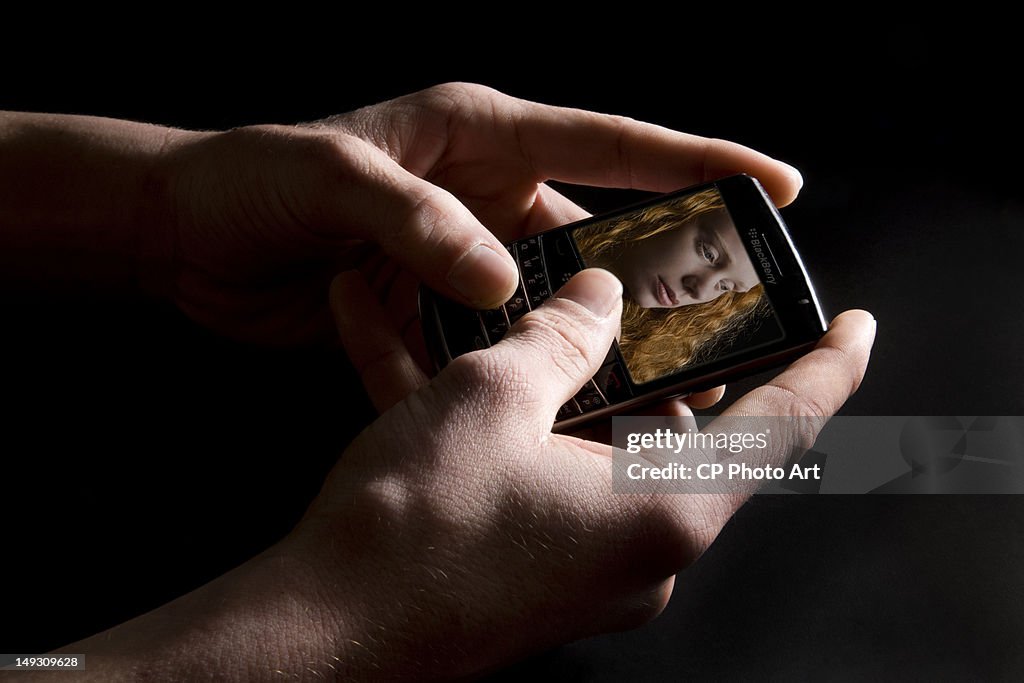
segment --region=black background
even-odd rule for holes
[[[0,108],[100,114],[211,130],[249,123],[306,121],[449,80],[479,81],[524,98],[623,114],[694,133],[736,140],[794,164],[804,173],[805,187],[798,202],[784,212],[828,312],[865,307],[879,319],[878,336],[867,381],[842,411],[851,415],[1023,415],[1019,257],[1024,251],[1024,209],[1019,188],[1018,68],[1012,42],[990,27],[853,29],[838,38],[834,21],[815,30],[726,31],[724,26],[651,19],[641,30],[611,22],[596,32],[529,17],[514,40],[441,29],[396,33],[390,25],[373,25],[367,45],[351,42],[357,26],[341,23],[335,37],[288,35],[304,47],[284,50],[281,36],[259,36],[248,45],[200,51],[190,37],[152,44],[144,33],[128,43],[45,42],[6,61]],[[347,441],[372,416],[342,357],[326,351],[261,349],[217,339],[168,307],[126,296],[76,291],[57,296],[16,288],[2,294],[3,413],[0,470],[5,537],[0,652],[42,652],[118,623],[206,582],[276,541],[292,527]],[[660,680],[684,677],[1011,677],[1024,669],[1020,648],[1024,509],[1016,496],[758,497],[739,512],[704,558],[679,577],[673,602],[662,617],[642,629],[570,645],[517,665],[497,679],[549,672],[577,680]],[[590,210],[612,208],[626,195],[569,189]],[[757,381],[729,387],[728,402]],[[47,68],[32,57],[60,54]]]

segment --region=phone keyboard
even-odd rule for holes
[[[477,312],[442,298],[438,298],[438,307],[449,355],[454,358],[465,353],[486,348],[498,342],[518,319],[544,303],[553,293],[582,269],[565,232],[557,231],[520,240],[507,248],[517,263],[520,273],[520,283],[514,295],[500,308]],[[556,415],[556,422],[598,409],[611,403],[618,403],[632,396],[623,366],[618,362],[613,346],[596,376],[586,383],[577,394],[562,406]]]

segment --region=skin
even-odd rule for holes
[[[619,253],[618,259],[609,264],[609,270],[621,280],[629,297],[644,308],[672,308],[711,301],[727,291],[745,292],[759,282],[756,272],[731,221],[727,211],[721,208],[688,221],[674,229],[631,244]]]
[[[529,653],[593,634],[637,626],[655,617],[669,601],[676,575],[703,553],[748,493],[697,496],[612,494],[610,446],[549,432],[557,408],[600,366],[621,312],[621,286],[607,271],[589,270],[572,279],[551,302],[521,319],[506,338],[490,349],[461,357],[431,382],[421,374],[359,274],[347,273],[334,281],[333,300],[341,336],[374,401],[386,410],[345,452],[300,524],[289,536],[252,561],[172,604],[61,650],[88,653],[91,680],[120,680],[137,674],[161,680],[191,680],[216,673],[223,680],[260,680],[278,671],[343,680],[448,680],[474,676]],[[786,415],[807,417],[807,430],[774,435],[766,464],[783,464],[793,444],[808,445],[824,422],[861,383],[875,333],[874,319],[861,310],[836,317],[819,346],[769,383],[741,398],[724,415]]]
[[[141,289],[169,299],[199,323],[235,339],[266,344],[292,344],[335,339],[325,291],[340,269],[363,267],[375,288],[401,272],[467,304],[490,308],[509,298],[518,275],[501,243],[585,217],[587,213],[543,182],[550,179],[590,185],[665,191],[743,171],[757,176],[780,206],[794,200],[802,182],[797,170],[737,143],[694,136],[625,118],[536,104],[472,84],[447,84],[303,126],[259,125],[222,132],[196,132],[94,117],[0,113],[0,269],[7,284],[39,283],[39,272],[54,273],[40,284],[51,288],[93,286],[120,291]],[[403,328],[415,314],[407,283],[388,304]]]
[[[499,345],[458,359],[429,383],[416,360],[403,282],[421,279],[456,297],[465,288],[480,306],[502,301],[514,284],[498,242],[582,217],[583,212],[541,181],[548,179],[664,191],[736,172],[756,174],[780,204],[796,196],[800,177],[789,167],[733,143],[704,139],[625,119],[525,102],[477,86],[449,84],[305,127],[261,126],[220,133],[196,133],[104,119],[18,114],[0,116],[0,255],[6,280],[52,287],[87,284],[118,292],[142,290],[171,299],[195,320],[232,337],[269,343],[305,342],[324,334],[331,310],[342,342],[382,415],[347,448],[299,525],[285,538],[228,574],[156,610],[58,651],[87,653],[88,669],[80,680],[261,680],[281,676],[359,680],[450,679],[477,674],[536,650],[594,633],[634,626],[655,617],[669,597],[674,575],[700,555],[744,497],[612,495],[609,446],[549,431],[557,408],[597,370],[620,320],[622,286],[607,271],[587,270],[565,286],[552,301],[521,319]],[[851,312],[838,317],[816,350],[730,408],[735,414],[811,415],[820,425],[861,383],[875,329],[870,314]],[[326,284],[342,263],[359,267],[334,279],[329,301]],[[662,405],[663,412],[689,414],[685,403]],[[719,390],[690,399],[702,404],[718,400]],[[499,255],[474,261],[477,247]],[[781,438],[777,460],[789,455],[787,440]]]

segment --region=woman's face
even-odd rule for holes
[[[726,291],[746,292],[760,281],[725,208],[717,209],[685,222],[676,228],[634,243],[622,250],[610,269],[622,282],[629,297],[643,308],[672,308],[711,301]]]

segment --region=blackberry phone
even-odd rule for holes
[[[662,195],[625,208],[520,239],[506,246],[521,271],[518,290],[502,307],[478,312],[443,297],[425,287],[420,289],[419,306],[426,343],[438,371],[458,356],[496,344],[518,320],[540,306],[577,272],[588,267],[603,267],[617,276],[624,285],[622,327],[599,372],[558,411],[553,429],[564,431],[594,420],[670,397],[681,397],[785,363],[811,350],[827,328],[812,285],[779,212],[756,179],[744,174]]]

